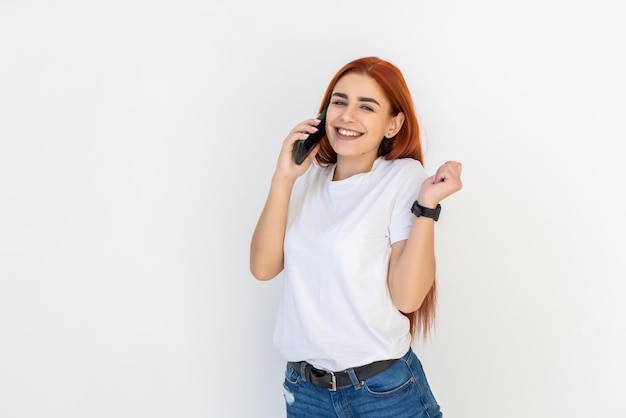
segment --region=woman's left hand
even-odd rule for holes
[[[448,161],[439,167],[435,174],[424,181],[421,188],[418,199],[419,204],[425,207],[434,208],[444,199],[450,195],[458,191],[462,188],[461,174],[462,170],[462,163],[455,161]]]

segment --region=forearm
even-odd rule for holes
[[[421,305],[432,286],[435,279],[436,267],[434,249],[434,221],[426,217],[417,217],[413,222],[408,239],[402,242],[394,244],[388,279],[388,285],[393,302],[400,311],[407,313],[416,311]]]
[[[255,278],[262,280],[270,280],[283,270],[283,246],[286,228],[288,207],[294,180],[281,178],[275,175],[272,179],[271,187],[263,210],[261,214],[251,240],[250,259],[250,269]]]

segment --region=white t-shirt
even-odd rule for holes
[[[414,217],[410,209],[427,174],[419,161],[412,159],[385,160],[380,156],[374,163],[370,172],[362,173],[340,181],[332,181],[335,164],[324,167],[314,164],[294,184],[289,209],[287,228],[284,245],[284,287],[279,306],[274,336],[274,343],[287,361],[307,361],[320,369],[339,371],[377,361],[402,357],[410,347],[409,321],[392,303],[387,284],[387,275],[391,246],[394,242],[407,239]]]

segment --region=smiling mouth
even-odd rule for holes
[[[363,134],[358,132],[341,128],[336,128],[336,132],[342,137],[350,138],[353,139],[361,136]]]

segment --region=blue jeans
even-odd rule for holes
[[[441,418],[442,414],[429,386],[420,361],[411,349],[405,356],[398,360],[389,368],[371,378],[359,382],[354,373],[350,373],[352,385],[332,391],[318,387],[308,382],[288,362],[285,375],[284,393],[288,418],[436,418]]]

